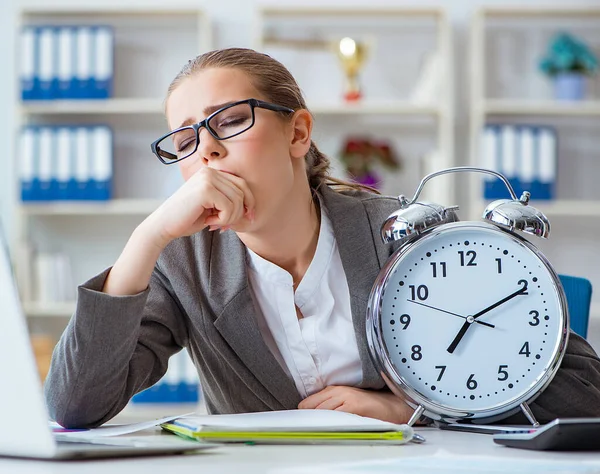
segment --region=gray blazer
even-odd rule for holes
[[[209,413],[231,413],[289,409],[296,408],[301,400],[293,382],[276,360],[263,340],[257,322],[256,314],[259,310],[248,283],[245,248],[234,232],[220,233],[203,231],[190,237],[176,239],[162,252],[146,290],[138,295],[114,297],[101,292],[108,270],[93,278],[78,288],[77,308],[54,351],[49,375],[45,384],[45,394],[51,417],[65,427],[93,427],[106,422],[122,410],[134,394],[156,383],[166,372],[169,357],[183,348],[187,348],[197,368]],[[324,185],[319,192],[332,224],[349,287],[353,320],[363,371],[363,379],[359,387],[376,390],[384,389],[384,383],[370,359],[365,335],[365,316],[368,297],[375,278],[395,247],[381,243],[379,228],[384,219],[399,206],[397,200],[359,192],[338,193]],[[600,416],[600,361],[589,345],[575,334],[571,334],[568,350],[557,376],[531,407],[541,422],[559,416]]]

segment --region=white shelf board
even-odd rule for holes
[[[559,200],[552,201],[539,201],[531,200],[530,204],[535,207],[548,216],[562,216],[566,217],[570,216],[585,217],[600,217],[600,201],[588,200]]]
[[[440,7],[408,7],[400,6],[396,7],[376,6],[371,7],[359,6],[349,6],[325,6],[321,7],[309,6],[268,6],[260,7],[260,14],[267,16],[271,15],[274,16],[334,16],[338,17],[359,16],[388,16],[392,15],[405,16],[444,16],[445,10]]]
[[[89,4],[82,3],[70,5],[66,4],[62,5],[51,2],[45,4],[33,5],[27,5],[20,9],[21,15],[34,15],[43,14],[47,15],[54,14],[83,14],[87,15],[100,14],[123,15],[173,15],[196,14],[202,14],[202,10],[192,8],[189,6],[183,6],[179,8],[176,6],[164,6],[157,5],[149,6],[145,5],[133,6],[124,2],[120,5],[103,5],[94,1]]]
[[[164,114],[164,100],[148,98],[144,99],[118,99],[92,100],[65,100],[43,101],[22,102],[20,108],[22,113],[43,115],[72,114],[88,115],[93,114]],[[309,109],[316,114],[343,115],[362,114],[437,115],[441,114],[441,107],[436,104],[418,104],[407,101],[401,100],[397,101],[366,101],[354,103],[345,103],[341,102],[309,105]]]
[[[600,217],[600,200],[578,200],[559,199],[550,201],[540,200],[531,200],[529,204],[542,212],[548,217]],[[480,199],[478,205],[472,207],[477,210],[471,218],[475,219],[480,218],[486,205],[493,200]],[[506,198],[509,197],[507,192]]]
[[[541,101],[525,100],[484,100],[481,104],[481,109],[485,114],[520,115],[543,115],[586,116],[600,116],[600,101],[596,100],[565,102],[551,100]]]
[[[21,211],[27,215],[37,216],[50,215],[147,215],[154,211],[163,201],[156,199],[114,199],[107,201],[57,201],[41,202],[33,204],[28,204],[22,203],[20,206]]]
[[[113,98],[111,99],[87,100],[55,100],[41,101],[21,102],[20,108],[21,113],[34,114],[87,114],[160,114],[164,113],[164,99],[144,98]]]
[[[75,310],[75,302],[47,302],[25,301],[22,304],[25,315],[31,317],[71,317]]]
[[[553,6],[549,5],[545,6],[532,6],[526,5],[520,6],[516,5],[508,6],[485,6],[480,9],[485,16],[508,17],[515,17],[532,16],[537,17],[558,16],[563,18],[569,16],[593,16],[600,15],[600,8],[593,6],[577,5],[570,7]]]
[[[341,102],[328,104],[324,103],[311,105],[309,102],[308,106],[309,110],[316,115],[365,115],[374,114],[397,115],[432,116],[436,116],[441,114],[441,106],[434,104],[425,105],[417,104],[407,101],[371,101],[373,102],[365,101],[364,102],[348,103]]]

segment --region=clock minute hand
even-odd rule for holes
[[[429,305],[413,300],[408,299],[406,300],[410,302],[416,304],[435,310],[442,312],[459,317],[463,319],[467,319],[467,317],[459,314],[455,313],[439,308]],[[495,328],[495,325],[482,321],[474,321],[479,324],[493,328]]]
[[[525,280],[520,280],[519,283],[524,283],[523,287],[504,298],[497,302],[491,305],[479,312],[472,316],[474,320],[475,320],[482,315],[501,305],[515,297],[524,293],[527,291],[528,285]]]
[[[504,298],[472,316],[467,317],[467,319],[459,331],[456,336],[447,349],[448,353],[453,353],[457,346],[464,336],[470,326],[473,322],[477,322],[477,318],[486,313],[515,297],[519,295],[524,293],[527,289],[528,285],[525,280],[520,280],[519,283],[524,283],[523,287]]]

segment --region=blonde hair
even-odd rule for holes
[[[249,76],[255,88],[267,101],[296,110],[303,109],[308,110],[300,89],[295,79],[285,66],[270,56],[250,49],[240,48],[230,48],[207,52],[189,61],[176,76],[168,88],[167,100],[171,94],[185,79],[193,76],[201,70],[211,68],[229,68],[241,70]],[[379,193],[376,189],[367,186],[338,179],[330,176],[330,159],[318,149],[315,143],[311,140],[310,148],[305,158],[307,176],[310,188],[315,192],[324,184],[332,186],[339,186],[346,189],[363,190]]]

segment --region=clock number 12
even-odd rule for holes
[[[475,262],[476,256],[476,252],[472,250],[470,250],[466,252],[466,256],[468,260],[465,265],[466,258],[465,260],[465,252],[463,251],[457,251],[460,256],[460,265],[463,266],[477,266],[477,263]]]

